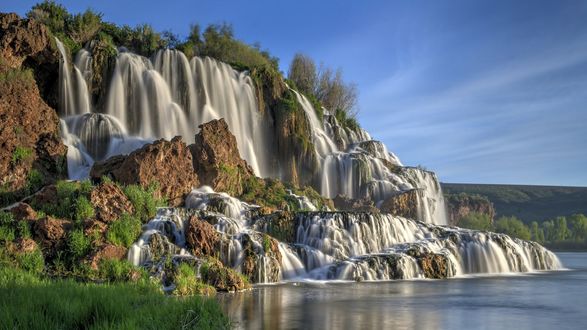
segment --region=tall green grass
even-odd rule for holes
[[[230,327],[230,322],[222,312],[216,301],[199,296],[182,298],[166,296],[153,286],[117,283],[113,284],[102,284],[80,283],[72,281],[55,281],[41,280],[25,272],[8,268],[0,269],[0,329],[225,329]]]

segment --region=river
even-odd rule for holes
[[[233,321],[236,328],[253,329],[506,329],[583,329],[587,324],[587,253],[556,253],[567,270],[531,274],[457,278],[446,280],[423,280],[351,283],[347,282],[300,282],[257,286],[251,291],[234,294],[220,294],[218,298],[226,312]]]

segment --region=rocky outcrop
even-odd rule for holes
[[[440,254],[428,254],[417,259],[419,265],[423,273],[426,278],[437,279],[443,279],[449,277],[449,268],[450,262],[447,256]]]
[[[214,287],[218,291],[240,291],[249,288],[250,286],[246,281],[233,270],[224,266],[221,262],[213,258],[209,258],[206,262],[204,267],[200,269],[202,280],[206,283]]]
[[[296,243],[297,227],[297,221],[293,212],[287,211],[281,211],[266,215],[256,221],[253,227],[258,230],[264,232],[280,241],[288,243]]]
[[[195,137],[195,143],[189,146],[192,155],[193,163],[193,167],[197,174],[199,179],[202,184],[211,186],[215,191],[224,192],[237,197],[243,193],[243,186],[246,180],[254,176],[253,170],[250,167],[240,156],[235,136],[230,132],[227,123],[223,118],[218,120],[214,120],[199,126],[200,131]]]
[[[449,220],[449,224],[456,226],[458,226],[461,219],[472,213],[487,214],[493,224],[495,214],[495,210],[493,204],[487,197],[479,195],[471,195],[462,193],[460,194],[446,194],[445,198],[447,205]]]
[[[193,170],[192,154],[180,137],[175,137],[169,142],[162,139],[146,145],[140,149],[134,151],[127,156],[116,156],[102,162],[95,163],[90,173],[92,180],[99,180],[104,174],[123,184],[138,184],[145,188],[154,183],[157,183],[156,197],[165,197],[171,206],[177,206],[182,204],[186,195],[195,187],[199,185],[197,177]]]
[[[219,252],[220,240],[220,235],[211,224],[198,218],[197,216],[192,216],[189,220],[186,235],[186,241],[191,253],[196,256],[213,256]]]
[[[58,219],[50,216],[47,216],[34,223],[34,237],[36,241],[40,243],[43,249],[48,255],[52,255],[62,248],[65,243],[65,239],[68,233],[72,228],[72,222],[69,220]]]
[[[3,64],[11,68],[20,68],[23,63],[28,57],[36,55],[45,50],[49,45],[49,32],[45,26],[32,19],[21,19],[16,13],[7,13],[9,14],[0,13],[0,57],[3,61]]]
[[[121,260],[125,259],[127,254],[127,249],[124,247],[107,244],[97,249],[97,251],[92,254],[89,259],[89,262],[92,269],[97,270],[102,260]]]
[[[107,223],[117,220],[123,213],[131,214],[134,212],[134,208],[129,200],[122,190],[114,183],[101,183],[90,191],[90,201],[94,208],[95,212],[95,218],[100,221]]]
[[[278,241],[266,234],[262,235],[256,233],[254,234],[244,234],[242,239],[243,253],[243,262],[241,266],[241,272],[248,277],[252,283],[270,283],[279,281],[281,276],[280,265],[282,256],[278,248]],[[255,244],[255,241],[261,242],[261,246]],[[256,235],[255,240],[250,235]]]
[[[379,209],[376,208],[372,200],[367,198],[359,199],[352,199],[342,195],[338,195],[333,199],[334,207],[338,210],[342,211],[365,212],[379,212]]]
[[[414,189],[397,194],[389,197],[381,204],[380,208],[381,212],[385,213],[389,213],[397,216],[401,216],[406,218],[417,219],[418,217],[418,190]]]
[[[67,149],[61,142],[59,131],[59,120],[55,111],[48,106],[41,97],[32,72],[24,69],[23,63],[42,53],[49,46],[49,38],[46,28],[33,20],[20,19],[16,14],[0,14],[0,124],[0,184],[0,202],[7,204],[57,179],[67,177],[66,156]]]

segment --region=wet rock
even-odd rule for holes
[[[90,191],[90,201],[94,208],[95,212],[95,216],[97,220],[107,223],[117,220],[123,213],[131,214],[134,212],[134,208],[129,200],[122,190],[114,183],[101,183]]]
[[[193,188],[199,185],[197,177],[193,170],[192,156],[187,147],[180,137],[175,137],[170,142],[162,139],[146,145],[125,157],[117,156],[102,162],[95,163],[90,173],[93,180],[100,180],[101,176],[106,175],[123,184],[138,184],[145,188],[154,183],[158,185],[156,192],[157,197],[165,197],[171,206],[177,206],[182,204],[185,197]]]
[[[380,207],[381,212],[385,213],[389,213],[397,216],[401,216],[406,218],[417,219],[418,217],[418,190],[414,189],[391,196],[382,203]]]
[[[191,252],[196,256],[213,256],[219,253],[220,237],[219,233],[214,228],[211,224],[200,219],[196,216],[192,216],[189,220],[188,227],[186,233],[186,239],[187,245]]]
[[[341,211],[368,212],[379,212],[379,209],[376,208],[372,200],[367,198],[358,199],[354,199],[341,195],[337,195],[333,200],[334,205],[336,209]]]
[[[450,262],[447,256],[440,254],[428,254],[417,259],[420,267],[423,273],[426,278],[439,279],[443,279],[449,277],[450,275],[449,271],[450,267]]]
[[[214,287],[218,291],[240,291],[249,288],[250,286],[238,273],[231,269],[226,267],[219,261],[213,258],[209,258],[200,270],[202,280],[206,283]]]
[[[167,237],[162,235],[157,232],[150,237],[148,245],[151,256],[151,260],[156,263],[164,259],[168,259],[171,260],[173,256],[180,253],[181,249],[170,241]]]
[[[96,252],[91,255],[89,261],[91,268],[95,270],[98,269],[99,265],[102,260],[124,260],[127,255],[127,249],[124,247],[108,244],[98,248]]]
[[[254,177],[253,171],[247,163],[240,156],[235,136],[231,133],[225,120],[220,119],[208,122],[199,126],[200,131],[195,137],[195,143],[189,146],[189,148],[192,154],[193,166],[202,184],[211,186],[215,191],[227,193],[234,196],[240,196],[243,192],[243,186],[246,180]]]
[[[280,262],[281,264],[281,255],[278,248],[278,241],[268,235],[252,234],[244,234],[242,239],[243,255],[243,262],[241,266],[242,273],[247,276],[252,283],[270,283],[279,281],[281,277]]]
[[[297,234],[297,221],[293,212],[284,211],[282,212],[277,212],[261,217],[255,222],[254,227],[258,230],[266,233],[282,242],[289,243],[295,243]]]

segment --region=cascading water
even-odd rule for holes
[[[278,253],[267,251],[264,232],[274,235],[285,232],[283,228],[276,231],[272,226],[273,216],[259,216],[257,206],[251,205],[223,193],[216,193],[206,186],[193,191],[186,199],[186,208],[161,208],[156,217],[143,228],[144,232],[139,241],[130,248],[128,259],[136,265],[150,264],[156,256],[167,255],[186,256],[186,234],[188,218],[193,215],[212,224],[221,237],[218,258],[227,266],[243,271],[247,257],[254,267],[253,282],[266,283],[284,280],[381,280],[427,278],[443,278],[475,274],[492,274],[526,272],[561,269],[561,264],[555,255],[538,244],[513,238],[503,234],[462,229],[454,227],[438,226],[391,215],[353,212],[299,212],[285,222],[294,229],[294,235],[277,244]]]
[[[63,45],[58,39],[57,44],[61,54],[59,88],[60,112],[62,119],[62,137],[68,148],[68,164],[70,179],[86,178],[94,161],[105,159],[114,155],[128,153],[158,138],[168,139],[181,134],[189,143],[197,132],[199,125],[213,119],[224,118],[236,138],[240,153],[258,176],[279,178],[284,169],[276,168],[274,136],[271,116],[259,111],[252,80],[246,73],[238,72],[228,65],[209,58],[194,57],[189,61],[182,52],[174,50],[160,50],[150,59],[121,49],[118,54],[101,112],[91,102],[89,90],[92,80],[92,55],[89,48],[80,50],[72,64]],[[442,193],[436,180],[425,173],[418,175],[408,171],[398,170],[402,165],[396,156],[389,152],[382,143],[372,140],[368,133],[361,129],[351,129],[340,125],[334,115],[325,110],[323,120],[319,119],[311,103],[302,95],[295,92],[311,127],[312,139],[318,161],[314,186],[325,196],[332,198],[339,194],[352,198],[368,197],[378,203],[399,192],[414,189],[421,189],[419,220],[445,225],[447,219],[442,213],[443,206]]]

